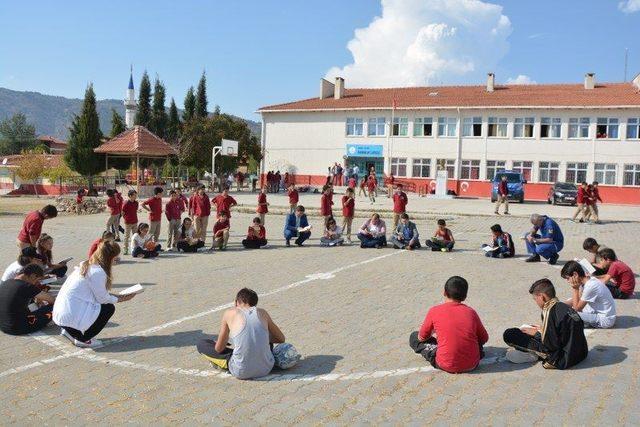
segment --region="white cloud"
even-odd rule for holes
[[[507,39],[512,30],[511,23],[507,16],[503,15],[501,6],[477,0],[382,0],[382,16],[376,18],[365,28],[356,29],[354,38],[346,45],[353,55],[353,62],[343,67],[332,67],[325,77],[332,79],[337,76],[345,77],[347,87],[390,87],[462,82],[484,82],[485,73],[494,71],[496,64],[506,53],[509,47]]]
[[[618,3],[618,8],[624,13],[628,14],[640,11],[640,0],[626,0]]]
[[[537,82],[533,80],[529,76],[521,74],[514,78],[511,78],[513,77],[508,78],[506,82],[507,84],[518,85],[525,85],[536,84]]]

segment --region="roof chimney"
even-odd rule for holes
[[[328,81],[323,78],[321,78],[320,85],[320,99],[325,99],[330,97],[334,95],[334,84]]]
[[[487,76],[486,92],[492,92],[494,91],[495,83],[495,77],[494,73],[488,73]]]
[[[584,88],[588,90],[591,90],[595,88],[595,73],[589,73],[585,74],[584,84]]]
[[[639,89],[640,91],[640,72],[632,81],[632,83],[638,91]]]
[[[344,97],[344,79],[341,77],[337,77],[335,78],[334,91],[334,98],[336,99],[340,99]]]

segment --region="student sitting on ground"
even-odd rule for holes
[[[515,249],[512,238],[510,234],[502,230],[500,224],[491,225],[492,241],[491,245],[483,244],[482,247],[486,250],[485,256],[495,258],[512,258],[515,254]]]
[[[603,275],[607,273],[607,269],[601,268],[598,266],[601,264],[601,260],[598,255],[598,251],[605,248],[605,246],[601,245],[593,238],[586,238],[583,243],[583,249],[590,254],[589,261],[595,270],[592,276],[599,276]]]
[[[532,354],[531,362],[541,359],[545,369],[567,369],[587,358],[588,347],[584,331],[584,323],[574,309],[567,305],[557,300],[554,286],[549,279],[541,279],[533,283],[529,291],[536,303],[542,309],[541,320],[541,326],[535,325],[530,325],[504,330],[503,339],[507,345],[514,348],[520,352],[526,352]],[[517,352],[507,352],[507,359],[516,363],[525,361]]]
[[[93,241],[90,247],[88,254],[88,258],[90,258],[97,249],[100,243],[104,242],[105,241],[115,241],[115,234],[109,231],[104,231],[101,237]]]
[[[326,227],[324,231],[324,235],[320,238],[320,245],[327,247],[341,245],[343,244],[344,240],[342,236],[342,228],[338,226],[334,218],[332,216],[327,219],[326,223]]]
[[[0,288],[0,330],[5,333],[13,335],[20,335],[32,333],[42,329],[50,322],[55,297],[41,290],[38,285],[44,274],[43,268],[36,264],[28,264],[16,277],[3,282]]]
[[[41,257],[44,263],[45,268],[47,268],[50,273],[55,275],[60,278],[66,275],[68,268],[66,262],[58,263],[57,264],[53,263],[52,251],[53,243],[53,239],[50,235],[43,233],[40,237],[37,243],[37,249],[38,253]]]
[[[120,254],[120,247],[116,242],[106,241],[100,244],[97,250],[90,259],[80,264],[70,275],[60,289],[53,311],[53,321],[62,328],[61,334],[70,340],[76,347],[91,348],[100,347],[102,344],[100,340],[93,338],[100,333],[115,312],[115,303],[127,301],[133,298],[136,294],[122,295],[115,295],[110,293],[112,286],[112,268],[115,258]]]
[[[137,231],[132,237],[130,250],[132,257],[143,258],[153,258],[158,256],[162,246],[154,240],[156,239],[149,232],[150,228],[148,224],[144,223],[140,223],[138,226]]]
[[[357,237],[361,241],[360,248],[375,248],[379,249],[384,246],[387,246],[386,235],[386,227],[385,222],[381,219],[379,214],[374,213],[370,218],[364,222],[359,231]]]
[[[213,230],[213,243],[210,249],[212,251],[216,247],[220,250],[226,250],[229,237],[230,223],[229,224],[228,213],[225,211],[221,211],[214,225]]]
[[[634,292],[636,282],[634,273],[628,265],[618,260],[614,251],[609,248],[604,248],[597,253],[600,260],[599,268],[607,270],[607,273],[599,277],[602,282],[606,284],[614,298],[619,299],[627,299],[632,297]]]
[[[304,206],[298,205],[295,210],[295,212],[287,215],[285,223],[284,236],[286,242],[286,246],[290,247],[290,240],[294,237],[296,237],[295,244],[302,247],[304,241],[308,239],[311,235],[311,226],[309,225]]]
[[[394,248],[412,250],[421,247],[419,239],[419,234],[415,223],[409,220],[409,215],[403,212],[400,216],[400,222],[395,229],[392,235],[391,240]]]
[[[23,249],[17,259],[7,267],[2,276],[0,283],[3,283],[14,278],[20,274],[27,265],[32,264],[36,264],[42,266],[44,265],[44,261],[40,255],[37,252],[36,248],[28,246]]]
[[[482,347],[488,340],[488,334],[475,310],[462,303],[466,298],[468,290],[468,283],[463,277],[453,276],[446,281],[444,288],[445,303],[430,308],[419,331],[410,334],[410,346],[416,353],[420,353],[434,368],[443,370],[450,373],[458,373],[470,371],[476,368],[483,355]]]
[[[610,328],[614,326],[616,319],[616,311],[615,302],[610,292],[605,285],[598,279],[594,277],[588,277],[580,264],[575,261],[570,261],[563,266],[561,273],[561,277],[565,279],[572,288],[572,298],[565,302],[569,305],[577,312],[583,321],[586,327],[601,328]]]
[[[271,318],[266,310],[257,307],[258,299],[257,293],[251,289],[243,288],[236,294],[235,307],[227,310],[223,315],[219,334],[216,341],[209,339],[203,339],[198,342],[197,349],[200,354],[218,368],[229,371],[231,375],[239,379],[249,379],[262,377],[268,375],[274,366],[274,357],[272,351],[272,344],[285,342],[285,336]],[[227,346],[230,339],[233,344],[233,349]]]
[[[255,217],[251,226],[248,227],[247,236],[242,242],[243,247],[250,249],[259,249],[267,244],[265,227],[261,223],[260,217]]]
[[[190,217],[185,217],[179,230],[179,234],[177,244],[177,250],[187,253],[194,253],[198,251],[198,249],[204,247],[204,243],[201,239],[195,238],[195,229],[192,221]]]
[[[446,227],[446,221],[443,219],[439,219],[437,222],[437,228],[434,233],[433,237],[425,242],[426,246],[428,246],[433,251],[451,252],[455,244],[455,240],[452,233],[450,229]]]

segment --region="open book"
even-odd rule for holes
[[[51,276],[53,277],[46,277],[39,281],[41,285],[46,285],[52,283],[54,283],[59,279],[55,276]]]
[[[497,247],[487,246],[489,245],[482,247],[482,250],[486,252],[491,252],[499,249],[499,247]]]
[[[137,284],[123,290],[119,292],[119,295],[123,295],[138,294],[144,292],[144,288],[141,284]]]
[[[595,273],[595,269],[593,266],[589,261],[584,258],[578,261],[578,262],[581,266],[586,274],[593,275],[594,271]]]
[[[312,225],[309,225],[300,229],[301,232],[305,232],[310,231],[312,227],[310,226]]]
[[[67,263],[72,260],[73,260],[73,257],[69,257],[59,261],[58,264],[62,264]]]

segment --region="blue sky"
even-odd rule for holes
[[[384,11],[380,0],[325,0],[321,2],[288,0],[206,1],[113,1],[105,2],[4,0],[0,4],[0,87],[71,97],[82,97],[87,82],[93,82],[98,98],[123,98],[131,63],[134,67],[134,80],[137,88],[142,70],[147,69],[152,78],[158,74],[180,107],[188,86],[196,84],[203,69],[207,71],[210,109],[218,103],[224,111],[256,120],[260,118],[252,112],[263,105],[317,96],[318,82],[333,66],[346,75],[346,86],[353,82],[375,86],[379,80],[367,76],[385,69],[388,77],[383,82],[398,86],[416,80],[432,84],[483,83],[486,71],[494,71],[499,82],[522,75],[535,82],[580,82],[585,72],[595,72],[599,81],[622,81],[624,49],[629,48],[629,78],[640,72],[640,12],[624,13],[616,0],[509,0],[491,3],[503,7],[490,9],[482,19],[472,9],[461,11],[456,5],[464,0],[384,0],[390,14],[411,21],[406,28],[418,28],[442,22],[450,40],[438,40],[434,46],[422,43],[418,48],[448,60],[450,67],[431,69],[427,77],[418,71],[402,80],[393,77],[407,68],[421,68],[413,61],[411,66],[387,59],[387,47],[376,45],[375,31],[362,39],[365,51],[376,57],[374,62],[363,60],[356,73],[341,68],[355,61],[347,46],[357,28],[365,28]],[[404,55],[403,46],[415,37],[403,26],[391,25],[384,41]],[[497,21],[503,28],[498,40],[489,40],[487,53],[464,52],[466,41],[481,41]],[[471,63],[473,70],[465,73],[459,64]],[[501,15],[507,16],[509,25],[505,27]],[[424,9],[418,14],[408,9]]]

